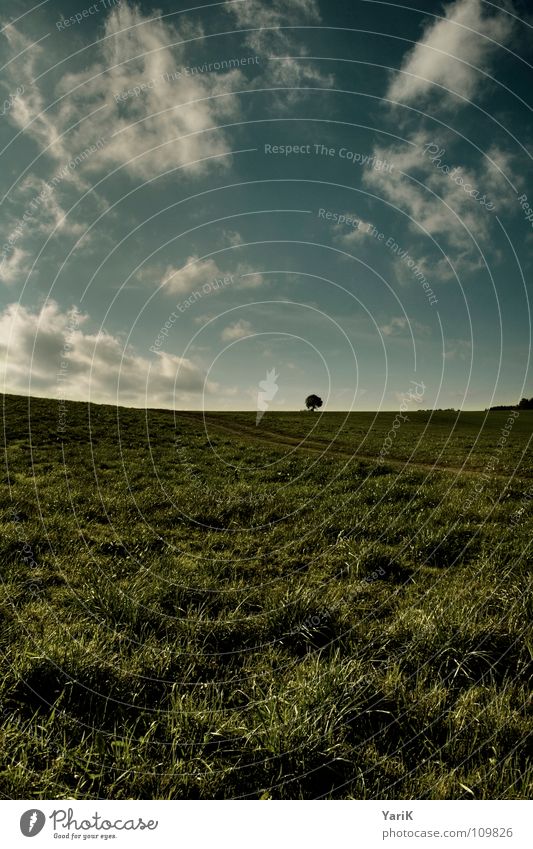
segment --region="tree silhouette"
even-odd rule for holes
[[[322,399],[318,396],[314,394],[312,394],[306,397],[305,403],[308,410],[314,410],[321,407],[323,403]]]

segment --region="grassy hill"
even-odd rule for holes
[[[533,725],[530,696],[532,666],[531,539],[533,511],[532,412],[524,411],[505,429],[510,413],[412,412],[395,428],[395,413],[266,414],[258,427],[253,413],[201,413],[127,409],[67,402],[62,412],[56,401],[2,396],[6,462],[1,478],[0,553],[1,577],[0,793],[14,798],[524,798],[532,795],[532,771],[526,756]]]

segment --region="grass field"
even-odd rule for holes
[[[532,794],[531,740],[532,610],[531,545],[533,522],[532,412],[522,412],[504,429],[510,413],[413,413],[394,430],[395,413],[266,414],[258,427],[253,413],[174,413],[68,403],[61,419],[57,402],[3,395],[6,464],[1,479],[1,575],[0,793],[14,798],[525,798]]]

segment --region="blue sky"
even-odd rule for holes
[[[420,406],[479,409],[533,395],[530,359],[530,310],[533,189],[531,179],[532,16],[524,2],[420,2],[418,7],[375,0],[325,3],[314,0],[248,0],[200,5],[102,0],[48,3],[12,2],[0,12],[2,77],[1,150],[0,340],[3,391],[132,405],[203,409],[256,409],[260,382],[275,369],[277,385],[269,410],[300,410],[307,393],[321,394],[327,410],[396,409],[414,384],[425,386]]]

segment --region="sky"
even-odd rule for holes
[[[3,392],[143,407],[182,409],[284,411],[301,410],[308,393],[319,394],[326,410],[394,410],[402,407],[482,409],[533,395],[530,304],[533,236],[532,131],[533,11],[526,0],[387,1],[383,0],[235,0],[213,3],[51,0],[12,0],[0,8],[0,366]]]

